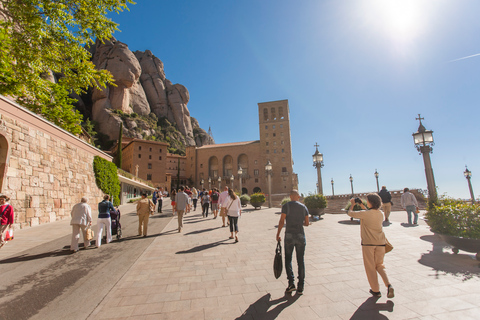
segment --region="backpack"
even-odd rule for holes
[[[216,192],[215,191],[212,195],[212,200],[217,201],[218,201],[219,197],[219,194]]]

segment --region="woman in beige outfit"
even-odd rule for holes
[[[138,236],[142,236],[146,238],[147,234],[149,215],[153,215],[154,213],[155,206],[151,200],[147,198],[147,194],[146,193],[142,193],[141,197],[143,197],[137,202],[137,206],[136,208],[139,219]]]
[[[386,238],[382,226],[384,218],[383,214],[379,209],[382,204],[380,195],[372,193],[367,195],[367,205],[369,209],[366,208],[361,201],[357,201],[363,211],[353,211],[355,204],[355,199],[351,198],[351,204],[348,215],[354,218],[360,219],[360,223],[362,246],[364,265],[368,280],[371,288],[370,293],[375,296],[379,297],[381,296],[377,274],[380,274],[387,289],[387,298],[394,298],[394,290],[385,271],[384,261]]]

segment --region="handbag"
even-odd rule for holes
[[[94,237],[94,231],[89,227],[91,226],[87,227],[86,231],[86,235],[87,241],[91,241]]]
[[[5,236],[5,240],[7,241],[10,241],[14,239],[14,232],[13,228],[9,227],[11,228],[7,229]]]
[[[282,249],[280,241],[278,241],[277,244],[277,246],[275,250],[275,254],[273,266],[274,274],[275,278],[277,279],[281,276],[283,268]]]
[[[393,250],[393,247],[388,240],[387,238],[385,241],[386,242],[385,245],[385,253],[387,253]]]

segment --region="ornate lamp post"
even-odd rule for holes
[[[211,190],[211,180],[212,182],[211,177],[209,177],[208,180],[209,186],[209,190]]]
[[[231,187],[233,191],[234,189],[234,175],[232,174],[230,178],[231,183]]]
[[[268,186],[268,203],[270,209],[272,206],[271,187],[271,181],[272,169],[272,165],[270,161],[269,160],[265,166],[266,174],[267,174]]]
[[[322,182],[321,173],[321,169],[324,165],[323,160],[323,154],[318,152],[318,144],[317,142],[314,146],[316,147],[316,152],[312,155],[313,161],[313,166],[316,167],[317,171],[317,193],[319,194],[323,194]]]
[[[332,177],[331,181],[332,189],[332,196],[334,196],[334,181]]]
[[[472,174],[470,170],[468,170],[467,166],[465,166],[466,168],[464,172],[464,176],[465,176],[468,182],[469,189],[471,198],[472,204],[475,204],[475,199],[471,182],[471,178]]]
[[[377,192],[379,192],[379,180],[378,182],[379,172],[378,174],[377,169],[375,169],[375,171],[374,175],[376,179],[377,188]]]
[[[242,181],[243,169],[240,167],[238,170],[239,181],[240,195],[242,195],[243,194],[242,189]]]
[[[204,185],[204,179],[201,179],[201,187],[203,191]]]
[[[353,182],[353,178],[351,174],[350,175],[349,179],[351,184],[351,188],[352,196],[354,195]]]
[[[219,175],[218,180],[219,191],[221,191],[221,178]]]
[[[419,113],[419,117],[415,120],[419,120],[420,124],[417,132],[412,134],[414,141],[415,146],[419,152],[419,153],[423,155],[427,185],[429,196],[429,200],[433,202],[437,201],[437,195],[434,177],[433,171],[430,158],[430,154],[433,150],[432,146],[434,145],[433,131],[429,130],[426,130],[421,121],[425,118],[421,118]]]

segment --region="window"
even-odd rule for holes
[[[259,175],[259,170],[258,169],[254,169],[254,175],[257,176]]]
[[[141,154],[138,154],[138,158],[141,158]]]
[[[203,168],[203,164],[200,164],[200,168]]]
[[[282,156],[282,162],[286,161],[285,160],[284,156],[283,158]]]
[[[284,149],[283,148],[281,152],[284,153]]]
[[[265,129],[268,129],[268,125],[265,125]]]
[[[272,128],[275,129],[275,125],[273,125]]]
[[[148,163],[148,169],[152,169],[152,164],[150,163]]]
[[[162,160],[162,158],[163,157],[159,156],[159,160]]]
[[[152,174],[147,174],[147,180],[151,181],[152,179]]]
[[[149,159],[152,159],[152,157],[153,156],[149,155]]]
[[[282,172],[287,172],[287,168],[286,167],[282,167]]]
[[[139,146],[138,150],[142,150],[142,148],[143,147]]]
[[[273,133],[273,137],[276,137],[276,133]]]
[[[254,160],[254,164],[258,164],[258,161],[256,160]]]
[[[274,140],[273,145],[276,146],[276,141],[275,142]]]
[[[281,145],[284,145],[284,141],[282,139],[281,141]]]
[[[149,151],[152,152],[152,148],[149,148]]]
[[[161,147],[159,150],[160,154],[162,151]]]
[[[269,150],[266,150],[266,153],[269,154]]]
[[[279,107],[278,110],[279,115],[280,119],[284,119],[283,108],[284,107]]]
[[[266,142],[266,146],[270,145],[269,144],[269,142]]]
[[[274,153],[277,153],[276,149],[274,149]]]
[[[255,181],[255,183],[258,183],[258,178],[256,178]]]
[[[268,109],[266,108],[265,107],[263,111],[264,117],[264,121],[268,121]]]
[[[283,124],[280,124],[280,128],[283,128]]]

